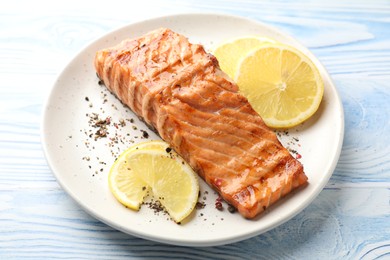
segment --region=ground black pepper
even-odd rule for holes
[[[145,130],[141,130],[142,134],[142,137],[147,139],[148,137],[149,139],[149,135]]]
[[[160,201],[151,199],[153,200],[147,202],[143,202],[142,204],[147,206],[148,208],[152,209],[155,214],[158,215],[159,213],[168,214],[168,213],[160,202]]]
[[[236,212],[236,208],[233,206],[229,204],[228,207],[228,211],[231,213],[235,213]]]
[[[133,136],[128,133],[121,134],[121,129],[127,125],[126,122],[135,123],[134,118],[129,118],[125,119],[121,118],[115,120],[110,116],[104,116],[105,112],[104,105],[107,101],[107,96],[110,92],[104,87],[102,87],[101,94],[102,106],[97,106],[99,113],[91,111],[85,114],[88,119],[88,124],[89,128],[85,129],[80,129],[80,133],[85,133],[86,138],[83,142],[88,151],[92,151],[95,149],[95,145],[93,145],[92,141],[101,142],[105,139],[104,144],[111,149],[110,151],[114,162],[121,152],[120,147],[116,145],[120,143],[126,145],[136,142],[133,139],[139,136]],[[86,101],[89,108],[93,108],[97,103],[93,104],[88,96],[84,96],[84,100]],[[149,137],[149,133],[143,129],[139,137],[147,138]],[[105,170],[104,168],[98,168],[97,171],[101,172]],[[115,110],[118,107],[113,104],[111,105]],[[88,169],[92,169],[92,165],[87,165]],[[107,165],[105,161],[98,164]],[[87,160],[87,156],[84,156],[83,160]],[[103,82],[99,80],[99,84],[103,84]],[[127,107],[123,106],[127,112]],[[73,137],[69,136],[67,137],[71,138]],[[96,174],[95,172],[92,176]]]
[[[294,147],[301,147],[300,140],[298,137],[292,136],[291,136],[289,131],[285,130],[283,131],[277,131],[275,132],[278,137],[281,138],[284,136],[284,137],[288,137],[290,138],[286,141],[285,142],[285,146],[288,151],[293,155],[294,155],[296,159],[300,159],[302,157]],[[299,130],[296,130],[296,132],[299,132]]]
[[[205,208],[206,204],[203,202],[199,202],[199,200],[196,204],[196,209],[201,209]]]

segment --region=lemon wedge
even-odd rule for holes
[[[313,115],[317,110],[323,97],[324,87],[321,75],[313,62],[305,55],[293,47],[279,43],[272,44],[263,44],[242,57],[238,63],[234,79],[238,85],[240,91],[248,100],[257,113],[261,116],[267,125],[274,128],[287,128],[295,126],[301,123]]]
[[[160,141],[153,141],[153,142],[131,147],[121,155],[110,171],[109,180],[110,188],[116,198],[123,204],[134,209],[139,209],[144,197],[149,189],[155,198],[159,200],[161,204],[175,222],[180,222],[192,212],[196,205],[198,199],[199,187],[197,176],[186,162],[164,142]],[[115,164],[124,165],[120,167]],[[134,204],[134,207],[129,206]],[[118,162],[120,159],[122,163]]]
[[[235,78],[235,74],[237,70],[237,66],[240,59],[253,49],[265,43],[275,43],[275,40],[266,37],[250,36],[242,37],[233,39],[225,42],[216,47],[213,53],[217,58],[221,69],[223,71],[229,76],[233,79]]]

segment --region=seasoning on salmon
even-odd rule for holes
[[[245,218],[253,218],[294,189],[307,184],[307,177],[303,171],[303,166],[282,145],[274,132],[267,127],[245,98],[238,91],[238,86],[221,70],[215,57],[207,53],[201,45],[190,43],[187,38],[168,29],[162,28],[137,38],[125,40],[116,46],[98,51],[95,58],[95,67],[99,77],[109,89],[113,93],[147,123],[187,161],[195,171],[229,203],[235,207]]]

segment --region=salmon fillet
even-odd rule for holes
[[[183,36],[165,28],[161,28],[138,38],[125,40],[116,46],[98,51],[95,58],[95,66],[98,76],[112,93],[128,106],[150,126],[156,130],[163,140],[169,143],[211,187],[215,189],[225,201],[234,206],[245,218],[253,218],[294,189],[307,184],[307,179],[302,166],[279,141],[275,133],[266,126],[261,118],[253,109],[246,98],[238,92],[238,86],[221,70],[215,57],[207,53],[201,45],[192,44]]]

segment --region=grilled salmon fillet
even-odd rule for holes
[[[97,74],[111,92],[127,105],[148,124],[186,160],[195,171],[229,203],[235,207],[245,218],[253,218],[279,199],[293,190],[308,183],[302,166],[279,141],[275,133],[266,126],[261,118],[253,109],[246,98],[238,92],[238,86],[221,70],[215,57],[207,53],[201,45],[191,44],[185,37],[166,28],[161,28],[138,38],[125,40],[116,46],[98,51],[94,61]]]

